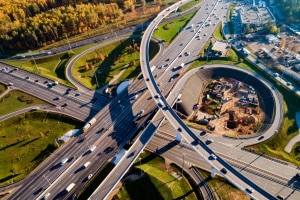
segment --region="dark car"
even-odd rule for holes
[[[227,170],[224,168],[222,168],[221,171],[224,175],[225,174],[227,173]]]

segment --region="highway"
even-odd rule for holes
[[[65,95],[66,87],[60,84],[49,88],[43,81],[44,79],[19,70],[11,73],[2,72],[5,78],[1,78],[1,82],[6,83],[14,81],[14,86],[36,96],[40,96],[45,100],[54,104],[67,112],[74,112],[74,116],[79,119],[86,121],[92,117],[96,117],[99,121],[89,130],[88,134],[83,135],[84,139],[84,143],[78,143],[79,139],[75,138],[62,147],[59,151],[47,159],[48,162],[43,163],[41,168],[45,167],[42,171],[33,174],[24,184],[19,190],[9,197],[9,199],[34,199],[50,192],[53,199],[67,199],[82,188],[86,183],[85,181],[88,174],[94,173],[110,158],[121,148],[123,147],[132,136],[132,132],[136,131],[136,127],[132,122],[133,117],[142,109],[146,111],[142,118],[143,119],[150,115],[155,106],[149,93],[145,93],[145,87],[144,80],[150,87],[150,79],[155,85],[150,88],[157,105],[160,103],[158,99],[162,100],[165,105],[168,105],[164,99],[155,97],[161,90],[166,95],[172,88],[177,80],[169,81],[176,73],[171,69],[183,63],[188,63],[197,57],[198,51],[212,33],[214,29],[213,25],[208,26],[200,25],[200,21],[204,24],[210,19],[213,24],[218,18],[212,16],[208,17],[200,13],[206,8],[204,5],[190,22],[196,30],[187,27],[174,41],[171,46],[164,51],[162,56],[154,58],[150,65],[147,66],[149,72],[151,66],[155,65],[156,69],[153,72],[157,79],[157,83],[162,82],[160,89],[155,83],[153,77],[149,74],[144,74],[144,79],[140,79],[133,83],[125,93],[119,97],[111,101],[96,93],[81,94],[80,96],[75,96],[77,91],[71,91],[69,95]],[[194,144],[194,149],[201,150],[200,145],[207,151],[202,154],[207,159],[212,152],[203,144],[195,144],[195,137],[189,137],[188,141]],[[206,12],[227,13],[219,4],[212,5],[210,1]],[[220,170],[224,165],[230,169],[222,159],[218,157],[216,161],[208,160],[208,163],[215,163],[216,168]],[[173,126],[177,127],[178,132],[190,132],[182,123],[172,121]],[[59,163],[65,155],[72,159],[66,165],[50,170]],[[76,186],[67,196],[63,191],[71,182],[75,182]],[[166,114],[169,118],[174,115],[169,106],[166,106],[162,112]],[[85,163],[93,159],[93,163],[86,169],[78,170]],[[94,145],[98,146],[93,152],[86,154],[87,149]],[[54,99],[59,96],[63,97],[57,103]],[[152,21],[149,27],[151,31],[155,25]],[[132,99],[135,94],[140,94],[137,100]],[[228,176],[232,177],[236,175],[228,171]],[[245,190],[248,184],[244,185],[239,189]],[[30,80],[23,80],[26,76],[30,76]],[[257,194],[258,187],[252,186]],[[149,60],[142,57],[142,63]],[[60,107],[67,102],[67,108]],[[204,36],[197,37],[201,32]],[[145,37],[150,37],[146,31]],[[234,181],[240,181],[238,176]],[[159,18],[165,14],[159,14]],[[141,56],[147,56],[143,52]],[[186,51],[190,55],[185,55]],[[89,100],[87,105],[85,100]],[[39,175],[44,173],[44,177]],[[203,33],[207,33],[206,37]],[[96,102],[92,100],[96,98]]]
[[[163,12],[157,16],[148,27],[144,33],[141,45],[141,50],[143,51],[140,56],[142,70],[144,78],[146,82],[147,87],[154,98],[157,105],[162,112],[166,118],[172,125],[176,130],[176,131],[180,133],[184,140],[186,140],[198,154],[201,157],[212,166],[216,170],[220,172],[222,168],[226,168],[228,172],[225,176],[226,179],[233,184],[242,191],[243,191],[251,197],[257,199],[275,199],[274,197],[256,185],[244,176],[234,169],[222,159],[218,157],[213,158],[214,152],[202,142],[198,140],[196,136],[193,133],[181,120],[167,103],[156,83],[151,71],[151,67],[149,63],[148,50],[150,38],[158,23],[162,20],[164,16]],[[177,9],[174,4],[170,10]],[[178,2],[177,5],[178,6],[183,2]]]

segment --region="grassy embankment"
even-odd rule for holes
[[[47,103],[43,101],[38,98],[32,96],[17,90],[8,91],[10,92],[3,96],[5,97],[0,99],[0,108],[1,106],[0,112],[0,116],[13,112],[17,110],[22,109],[27,107],[36,105],[40,104],[44,104],[46,105]],[[0,87],[4,86],[0,84]]]
[[[6,185],[24,178],[50,154],[57,148],[55,141],[56,138],[58,138],[68,131],[79,126],[81,124],[77,121],[58,114],[43,112],[35,112],[30,112],[11,118],[0,123],[0,161],[1,165],[0,172],[0,185]]]
[[[161,23],[154,32],[152,36],[160,39],[163,40],[166,45],[169,45],[172,41],[179,33],[180,31],[184,29],[186,25],[195,14],[196,12],[197,11],[193,12],[175,19]]]
[[[147,152],[140,155],[141,161],[141,166],[138,159],[136,160],[134,165],[127,175],[129,178],[131,174],[136,176],[133,177],[138,177],[138,179],[130,181],[126,181],[120,191],[113,197],[116,199],[169,199],[186,198],[192,200],[197,198],[194,192],[191,192],[192,188],[185,177],[178,179],[171,174],[180,174],[180,170],[176,169],[176,167],[166,165],[164,159],[153,154]],[[143,176],[140,176],[141,174],[140,168],[143,172]]]
[[[109,83],[114,77],[114,76],[118,76],[117,81],[114,83],[116,84],[123,80],[127,79],[134,78],[140,73],[139,60],[139,49],[140,39],[136,38],[137,39],[130,39],[124,40],[117,42],[112,43],[88,53],[84,55],[76,62],[72,71],[74,77],[80,82],[87,87],[93,89],[97,87],[96,81],[98,80],[99,87]],[[151,42],[150,47],[149,54],[150,58],[155,56],[159,49],[156,43]],[[88,69],[84,68],[87,63],[91,67]],[[96,71],[97,80],[95,78],[95,73]],[[100,57],[104,57],[103,61]]]

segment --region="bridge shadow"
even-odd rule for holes
[[[151,161],[165,152],[172,148],[180,143],[180,141],[177,141],[175,140],[168,143],[168,144],[163,147],[159,149],[156,149],[155,153],[153,153],[146,157],[141,160],[142,165],[143,163],[147,163]],[[132,165],[135,166],[139,165],[139,163],[135,163],[135,164]]]

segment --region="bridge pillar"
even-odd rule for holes
[[[177,129],[176,131],[176,139],[174,140],[181,142],[182,138],[182,137],[179,131]]]
[[[210,175],[213,179],[214,178],[216,174],[216,172],[217,172],[215,168],[213,166],[212,171]]]

